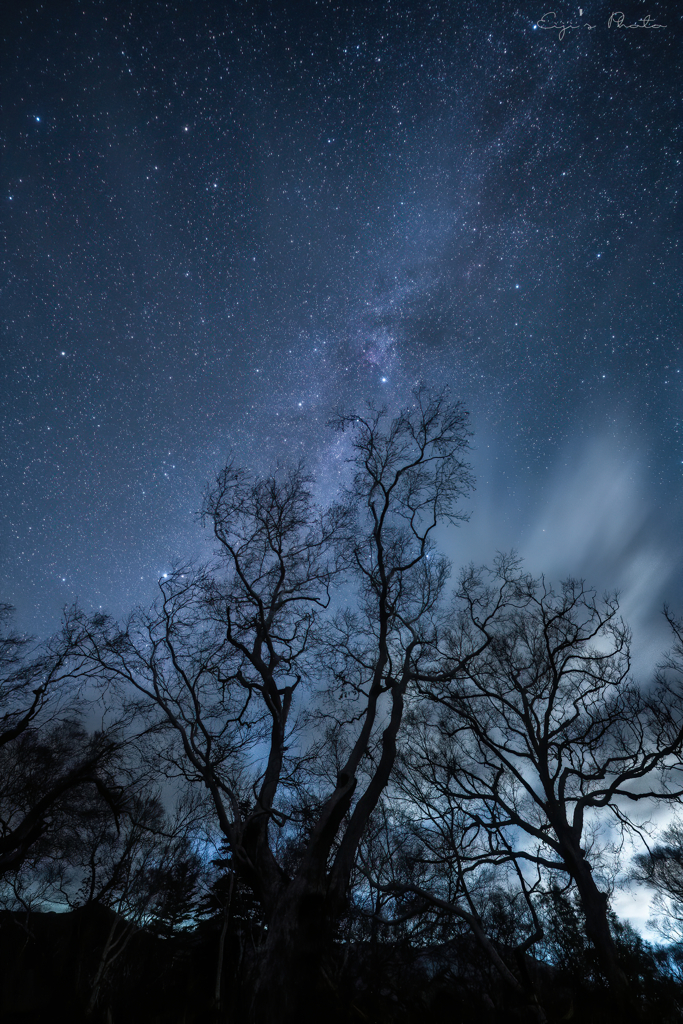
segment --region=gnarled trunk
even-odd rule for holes
[[[637,1020],[636,1005],[633,992],[626,976],[619,962],[618,951],[609,926],[608,909],[608,896],[598,888],[589,865],[582,856],[574,875],[585,918],[587,935],[595,949],[600,966],[606,978],[616,1002],[623,1011],[627,1012],[626,1020]]]
[[[252,1007],[252,1024],[318,1024],[321,1018],[321,1002],[325,997],[325,989],[322,984],[322,963],[331,946],[331,933],[324,895],[319,891],[301,886],[291,883],[278,901],[271,914],[264,943],[257,952],[258,959]]]

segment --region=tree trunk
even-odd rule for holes
[[[234,872],[231,872],[227,900],[224,908],[223,921],[220,935],[216,971],[214,990],[214,1006],[217,1011],[221,1011],[222,985],[222,981],[224,958],[225,941],[228,928],[231,906],[234,881]]]
[[[586,921],[586,933],[595,949],[600,966],[606,978],[616,1002],[621,1010],[626,1013],[625,1020],[638,1020],[634,996],[626,975],[620,965],[617,948],[609,927],[607,895],[598,889],[589,866],[582,856],[579,868],[574,875]]]
[[[323,960],[330,946],[330,933],[323,894],[309,889],[302,890],[294,881],[283,894],[271,914],[264,944],[258,952],[258,969],[255,981],[252,1014],[254,1024],[317,1024],[325,1017],[321,1010],[321,1002],[326,996],[321,982]]]
[[[112,921],[98,964],[95,976],[92,982],[89,999],[85,1011],[86,1018],[91,1017],[95,1012],[101,989],[107,975],[115,962],[126,948],[134,933],[134,926],[129,922],[115,914]],[[123,922],[121,932],[117,935],[118,925]]]

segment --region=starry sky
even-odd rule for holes
[[[609,26],[610,5],[549,3],[291,0],[172,3],[62,2],[6,5],[0,18],[1,422],[1,596],[17,606],[20,626],[43,635],[56,628],[65,603],[120,613],[154,598],[157,580],[176,558],[205,557],[212,545],[196,519],[203,485],[231,451],[257,470],[304,454],[327,492],[334,488],[345,454],[326,424],[334,409],[375,401],[397,409],[418,380],[450,389],[471,410],[477,490],[468,501],[472,521],[441,542],[457,563],[491,560],[496,550],[518,549],[530,569],[556,580],[571,573],[602,587],[619,587],[645,672],[668,640],[659,615],[664,599],[683,612],[681,262],[683,18],[672,2],[636,0]],[[636,27],[646,15],[662,28]]]

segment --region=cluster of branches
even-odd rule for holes
[[[115,815],[121,794],[114,772],[121,741],[118,728],[113,727],[87,732],[78,708],[83,706],[83,675],[70,657],[71,643],[68,632],[41,647],[12,628],[12,607],[4,604],[0,608],[0,876],[13,871],[38,849],[58,843],[57,835],[72,803],[94,793]]]
[[[466,568],[449,596],[450,564],[434,543],[436,527],[466,520],[458,502],[471,490],[468,418],[460,405],[418,388],[411,405],[392,419],[383,410],[338,417],[349,455],[348,479],[336,502],[319,505],[303,466],[257,478],[229,462],[204,494],[203,515],[218,542],[216,560],[208,566],[180,566],[161,581],[158,602],[121,622],[71,609],[58,648],[7,676],[6,749],[19,758],[50,692],[87,681],[117,699],[155,771],[192,794],[226,851],[234,876],[253,893],[265,921],[250,1013],[255,1021],[305,1021],[324,964],[350,906],[386,925],[419,930],[419,922],[448,920],[470,929],[507,985],[526,1001],[536,1019],[545,1019],[524,960],[543,934],[539,898],[558,887],[575,891],[599,968],[618,1003],[634,1014],[635,998],[620,962],[609,915],[609,863],[623,836],[641,829],[629,808],[679,798],[683,721],[680,643],[649,688],[631,679],[630,636],[613,594],[601,600],[580,581],[566,580],[559,592],[526,574],[515,557],[499,557],[491,570]],[[107,730],[71,743],[76,751],[41,797],[23,804],[7,789],[0,855],[14,869],[50,832],[50,809],[77,787],[92,787],[116,819],[118,791],[107,774],[123,741]],[[519,913],[511,963],[485,924],[504,875]],[[126,806],[131,833],[156,812],[138,798]],[[57,701],[53,744],[66,727]],[[21,642],[14,637],[6,648],[9,665]]]
[[[37,909],[100,910],[108,915],[104,941],[93,962],[85,1007],[87,1016],[92,1014],[118,960],[141,927],[166,935],[189,923],[206,871],[195,846],[199,820],[195,800],[181,796],[174,814],[168,813],[161,798],[159,773],[151,769],[133,716],[122,707],[109,705],[103,694],[85,686],[88,676],[74,657],[76,638],[68,621],[60,634],[41,646],[13,629],[13,609],[5,604],[0,609],[0,906],[31,939],[31,913]]]

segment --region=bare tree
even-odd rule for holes
[[[625,805],[653,799],[673,799],[681,794],[674,767],[679,766],[683,734],[680,692],[662,677],[648,694],[630,679],[630,633],[618,615],[617,597],[598,598],[574,579],[565,582],[559,595],[544,583],[519,577],[517,606],[501,615],[497,611],[505,578],[500,565],[486,580],[484,573],[471,570],[462,576],[460,591],[461,610],[450,640],[454,658],[463,665],[452,680],[436,672],[422,691],[435,710],[431,720],[417,718],[408,759],[414,773],[413,798],[419,802],[428,793],[430,814],[464,814],[472,830],[487,835],[489,858],[500,863],[509,859],[568,876],[578,889],[589,935],[615,997],[626,1006],[631,998],[609,925],[607,893],[600,888],[595,872],[599,865],[601,829],[638,829]]]
[[[433,659],[439,601],[448,576],[448,564],[433,550],[431,536],[437,524],[464,518],[455,505],[471,484],[463,456],[468,446],[467,419],[460,406],[417,390],[412,406],[389,422],[384,412],[339,417],[336,426],[349,434],[354,475],[341,503],[324,510],[316,507],[302,469],[255,481],[229,465],[206,495],[204,513],[220,545],[221,570],[192,575],[180,570],[161,583],[161,599],[153,612],[134,616],[122,630],[109,621],[80,619],[82,658],[107,678],[125,684],[176,738],[176,747],[166,741],[168,768],[205,787],[237,870],[261,901],[267,926],[258,964],[253,1015],[258,1021],[291,1022],[317,1016],[315,996],[322,958],[347,894],[360,840],[393,770],[406,695],[421,662]],[[286,868],[277,857],[277,833],[288,825],[304,769],[309,779],[317,775],[315,813],[294,862]],[[341,584],[343,570],[358,583],[357,611],[344,611],[341,590],[337,615],[325,617],[334,584]],[[315,696],[327,702],[328,732],[305,730],[305,712]]]
[[[144,795],[133,790],[127,796],[125,808],[116,823],[96,805],[88,808],[74,822],[73,833],[64,854],[64,872],[60,886],[61,894],[71,908],[106,908],[109,912],[105,941],[97,953],[85,1014],[93,1013],[134,937],[144,928],[167,936],[180,927],[191,925],[198,900],[202,863],[191,842],[191,821],[181,806],[173,819],[165,812],[158,794]]]
[[[655,845],[635,858],[632,877],[655,891],[654,907],[655,915],[653,922],[667,940],[681,942],[683,938],[683,821],[675,816],[660,835]],[[673,616],[666,606],[664,612],[674,635],[674,645],[658,669],[658,681],[665,688],[683,676],[683,621]]]
[[[673,820],[660,836],[660,841],[646,853],[638,855],[635,859],[633,874],[634,879],[643,883],[655,891],[654,908],[655,912],[654,923],[667,940],[679,942],[683,939],[683,823],[679,820]]]
[[[421,943],[429,942],[453,921],[464,923],[512,996],[523,1003],[530,1020],[545,1021],[546,1017],[526,967],[525,955],[543,935],[532,897],[534,887],[529,885],[515,862],[492,863],[480,829],[473,828],[468,815],[431,798],[423,788],[418,802],[413,798],[415,779],[406,780],[405,770],[399,770],[399,788],[389,792],[362,844],[359,853],[359,870],[368,882],[371,894],[384,895],[384,904],[378,898],[372,914],[386,924],[396,926],[408,921],[417,932]],[[513,942],[508,942],[505,951],[490,932],[489,921],[493,907],[500,907],[503,892],[507,906],[513,906],[517,924]]]
[[[93,789],[113,809],[116,805],[118,791],[112,773],[119,746],[114,730],[106,729],[88,734],[74,709],[81,696],[81,678],[70,657],[71,642],[68,630],[40,647],[11,628],[12,607],[3,604],[0,608],[0,875],[18,870],[40,840],[47,842],[63,817],[68,804],[80,790]]]

